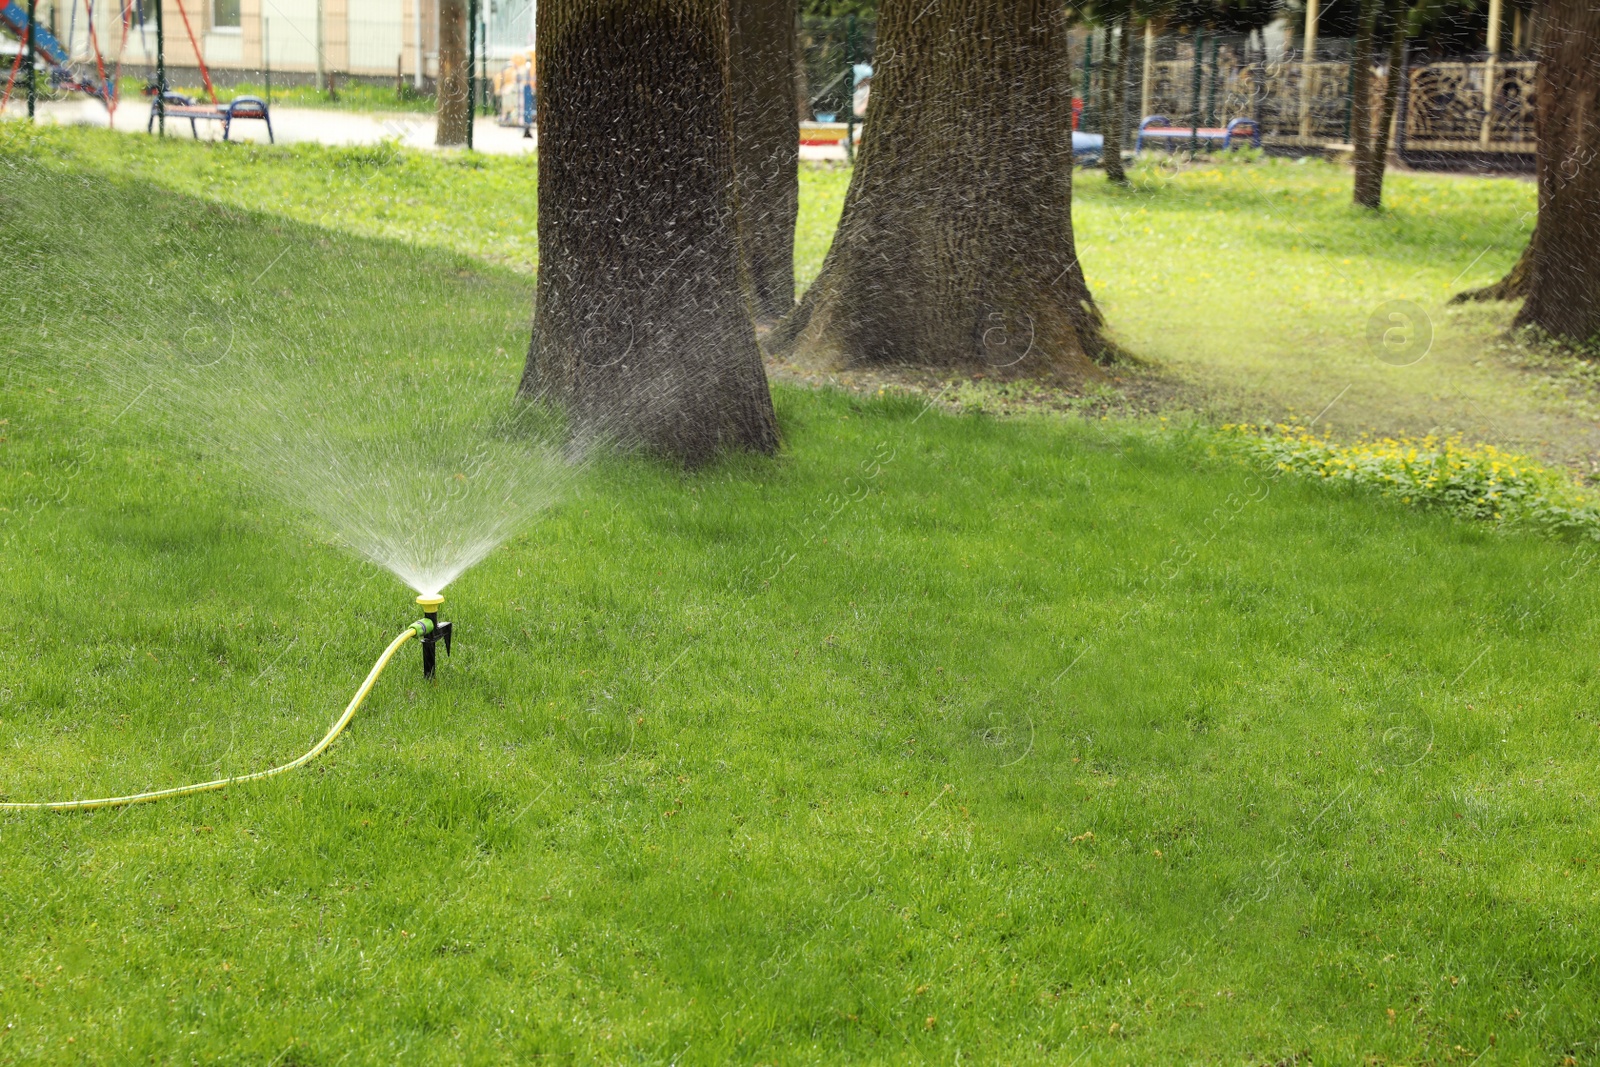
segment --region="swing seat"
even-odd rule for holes
[[[235,119],[250,119],[263,121],[266,125],[270,143],[276,143],[271,126],[269,108],[265,101],[255,96],[241,96],[227,103],[215,105],[201,104],[181,93],[166,90],[153,101],[147,132],[153,131],[156,122],[163,109],[168,119],[186,119],[190,122],[192,135],[197,139],[197,121],[220,121],[223,125],[223,140],[228,142],[232,123]]]
[[[1224,128],[1206,127],[1195,128],[1170,126],[1168,117],[1154,114],[1141,121],[1135,147],[1136,154],[1142,150],[1146,140],[1164,142],[1169,148],[1175,144],[1179,145],[1192,139],[1209,145],[1219,143],[1225,152],[1246,140],[1253,148],[1261,145],[1260,127],[1254,120],[1246,118],[1234,118]]]
[[[101,84],[88,77],[80,77],[69,68],[70,56],[50,30],[30,20],[25,8],[13,0],[0,0],[0,24],[16,35],[19,41],[7,86],[6,100],[16,79],[16,72],[26,51],[26,41],[32,36],[37,57],[48,71],[51,89],[64,92],[80,92],[100,100],[109,107],[115,99],[114,79],[109,84]]]
[[[50,73],[50,83],[53,90],[61,92],[78,92],[99,100],[109,105],[116,94],[112,89],[98,84],[91,79],[83,78],[64,68],[51,68]]]

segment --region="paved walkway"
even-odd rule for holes
[[[382,112],[366,113],[314,108],[273,107],[271,111],[273,131],[278,144],[309,142],[330,145],[365,145],[393,139],[408,148],[434,150],[436,118],[428,113]],[[500,126],[492,117],[478,117],[474,127],[474,149],[487,153],[513,155],[535,151],[538,137],[526,138],[520,128]],[[83,99],[40,103],[37,113],[41,121],[65,125],[106,126],[108,113],[98,101]],[[149,103],[144,97],[124,99],[115,116],[115,128],[122,132],[144,134],[149,117]],[[233,124],[229,140],[267,143],[266,127],[260,121],[242,120]],[[832,146],[801,145],[800,158],[812,161],[845,161],[842,145]],[[221,122],[200,122],[196,124],[200,139],[221,140]],[[191,137],[188,120],[168,119],[168,136]],[[24,114],[21,103],[13,98],[2,117],[14,119]]]
[[[364,113],[312,108],[272,107],[272,129],[278,144],[309,142],[331,145],[364,145],[395,139],[408,148],[434,149],[436,119],[427,113]],[[479,117],[474,125],[474,147],[482,152],[507,155],[531,152],[536,148],[536,138],[525,138],[520,128],[501,127],[493,118]],[[90,99],[43,103],[37,112],[42,121],[68,125],[106,126],[108,114],[102,105]],[[144,133],[149,117],[149,102],[141,97],[124,100],[114,117],[117,131]],[[259,121],[243,120],[233,123],[229,140],[268,143],[265,125]],[[200,139],[221,140],[222,130],[219,122],[196,123]],[[167,135],[191,137],[188,120],[168,119]],[[6,118],[16,118],[22,114],[14,100],[6,110]]]

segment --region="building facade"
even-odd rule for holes
[[[218,82],[260,81],[266,73],[298,81],[323,75],[402,79],[420,87],[430,85],[437,72],[438,0],[99,0],[37,0],[38,17],[69,48],[75,63],[92,72],[102,62],[109,76],[120,64],[125,74],[153,69],[156,57],[156,3],[162,3],[166,64],[176,74],[198,68],[202,60]],[[481,17],[491,60],[500,60],[533,47],[535,0],[483,0]]]

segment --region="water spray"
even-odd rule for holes
[[[424,617],[412,623],[397,635],[381,654],[341,715],[313,748],[291,762],[265,770],[206,782],[116,797],[48,802],[0,802],[0,812],[32,810],[59,811],[86,811],[124,806],[224,789],[231,785],[274,777],[310,763],[329,747],[345,729],[397,651],[411,639],[421,640],[424,678],[432,679],[435,674],[437,644],[442,640],[448,655],[451,647],[453,624],[438,620],[438,610],[444,598],[436,593],[417,596],[417,603],[424,608]]]
[[[112,412],[102,431],[114,424],[156,427],[301,518],[310,519],[317,536],[393,574],[420,604],[323,740],[300,760],[262,772],[129,796],[51,804],[0,803],[0,812],[104,808],[212,790],[283,773],[316,759],[345,727],[402,643],[421,644],[424,676],[433,684],[440,641],[451,654],[454,628],[441,618],[442,590],[556,503],[600,449],[573,449],[570,422],[558,407],[535,401],[508,402],[506,386],[522,372],[524,358],[507,331],[525,331],[524,315],[508,318],[497,297],[456,302],[448,336],[418,336],[437,316],[414,299],[418,286],[449,285],[429,267],[398,271],[386,253],[359,236],[324,230],[314,260],[338,263],[364,283],[360,297],[314,284],[292,304],[235,297],[228,279],[248,278],[256,288],[309,269],[298,237],[260,237],[236,248],[225,228],[185,235],[183,263],[141,290],[149,322],[126,323],[116,294],[129,280],[148,281],[143,244],[107,226],[85,231],[57,209],[61,178],[36,160],[0,168],[0,203],[33,221],[24,250],[33,290],[73,293],[71,329],[41,330],[20,362],[0,353],[6,386],[25,381],[42,389],[81,379],[96,394],[85,410]],[[348,300],[359,298],[392,312],[378,317],[351,315]],[[87,431],[72,443],[85,461],[95,445]],[[87,257],[49,255],[57,247],[78,247]]]

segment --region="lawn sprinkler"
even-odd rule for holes
[[[438,610],[444,599],[440,594],[425,594],[417,596],[416,601],[424,610],[424,618],[414,625],[422,627],[419,631],[422,649],[424,679],[433,679],[436,671],[436,646],[442,639],[447,655],[451,652],[453,624],[449,622],[439,622]]]
[[[334,742],[351,721],[395,653],[408,641],[418,638],[422,645],[424,678],[432,679],[436,672],[436,646],[442,639],[446,652],[450,654],[453,626],[451,622],[439,622],[438,615],[444,597],[436,593],[417,596],[417,603],[424,609],[424,617],[410,624],[394,638],[379,657],[341,715],[315,746],[292,762],[264,770],[206,782],[117,797],[49,802],[0,802],[0,812],[30,810],[83,811],[117,807],[223,789],[230,785],[266,779],[299,768],[314,760]]]

